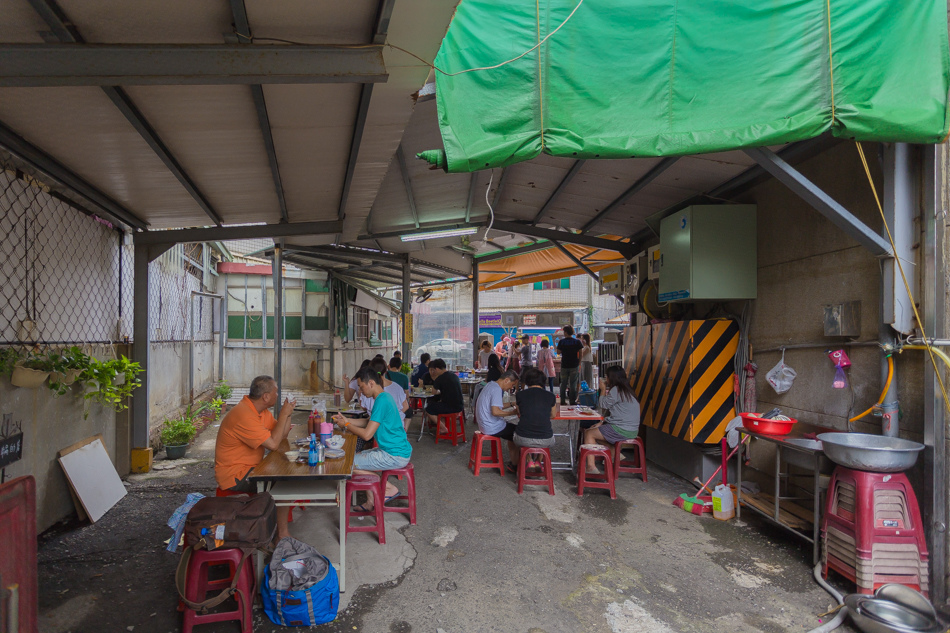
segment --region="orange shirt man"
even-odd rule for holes
[[[264,449],[276,450],[289,433],[291,417],[296,401],[286,399],[276,420],[270,411],[277,402],[277,384],[271,376],[258,376],[252,382],[248,394],[223,419],[217,435],[215,454],[215,476],[218,487],[225,490],[250,493],[255,492],[255,485],[246,478],[251,470],[263,460]],[[278,508],[278,538],[289,536],[287,528],[287,508]]]

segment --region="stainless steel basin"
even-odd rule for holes
[[[784,462],[810,471],[814,469],[815,461],[814,455],[807,454],[800,451],[787,449],[782,451],[782,458]],[[822,450],[822,443],[816,440],[801,438],[784,438],[779,445],[792,445],[813,451],[818,452]],[[834,468],[834,463],[825,456],[819,454],[819,472],[823,474],[830,474]]]
[[[784,439],[784,443],[793,445],[817,451],[822,449],[822,443],[819,441],[811,439],[799,438]]]
[[[823,445],[823,452],[834,462],[845,467],[859,470],[875,472],[901,472],[912,467],[924,445],[905,439],[858,433],[822,433],[817,436]]]

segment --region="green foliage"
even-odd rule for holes
[[[5,376],[9,377],[12,373],[16,363],[19,359],[19,355],[13,347],[8,347],[0,347],[0,376]]]
[[[210,409],[213,411],[215,419],[219,415],[224,405],[224,401],[220,398],[213,398],[210,403]]]
[[[47,355],[51,365],[52,374],[48,385],[57,397],[66,394],[72,381],[89,368],[92,358],[86,354],[76,345],[63,350],[62,355],[51,351]]]
[[[137,377],[143,370],[138,363],[133,362],[122,356],[117,359],[101,362],[94,358],[90,358],[89,366],[82,372],[80,379],[92,390],[85,394],[84,398],[93,400],[118,412],[128,408],[126,401],[141,384]]]
[[[406,375],[410,375],[411,373],[411,364],[407,362],[404,362],[400,368],[400,372]]]
[[[24,359],[20,361],[20,365],[25,368],[37,371],[45,372],[49,372],[53,371],[53,362],[48,355],[42,354],[32,353]]]
[[[222,381],[215,386],[215,391],[217,398],[223,401],[228,400],[231,396],[233,392],[232,386],[228,385],[226,381]]]
[[[189,444],[195,436],[197,431],[192,418],[183,416],[176,419],[164,421],[163,426],[160,432],[160,439],[165,446],[177,446]]]

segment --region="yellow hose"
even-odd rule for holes
[[[889,390],[893,378],[894,366],[893,358],[891,356],[887,356],[888,366],[888,373],[884,387],[880,397],[877,403],[860,414],[848,420],[852,422],[860,419],[868,415],[873,411],[874,407],[882,404]],[[945,360],[950,361],[950,357]]]
[[[904,345],[903,349],[925,350],[929,349],[945,363],[950,370],[950,356],[941,350],[933,346],[917,345]]]

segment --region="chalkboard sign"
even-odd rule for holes
[[[9,437],[0,440],[0,468],[3,468],[21,459],[23,446],[23,433],[18,433]]]

